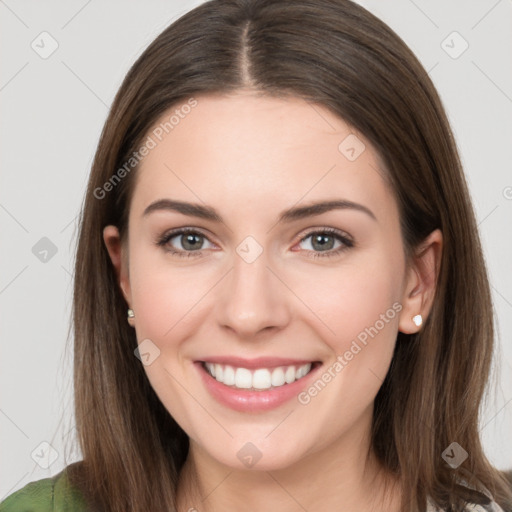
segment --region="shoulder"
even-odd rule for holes
[[[467,505],[464,512],[505,512],[496,502],[492,501],[492,502],[486,505],[482,505],[472,504]],[[445,512],[441,509],[436,507],[430,500],[427,505],[427,512]]]
[[[506,512],[500,507],[501,506],[492,499],[487,505],[481,505],[472,503],[467,505],[464,510],[466,512]],[[444,512],[444,510],[436,506],[433,501],[429,498],[427,502],[427,508],[426,512]]]
[[[66,468],[59,473],[51,477],[28,483],[24,487],[13,493],[6,498],[0,504],[0,512],[64,512],[68,511],[79,512],[88,512],[88,508],[80,492],[68,483]]]
[[[460,474],[456,481],[460,490],[465,490],[464,497],[466,504],[463,512],[512,512],[509,508],[505,510],[496,502],[493,496],[487,487],[467,470],[459,469]],[[444,509],[439,508],[429,496],[427,502],[427,508],[426,512],[444,512]],[[504,472],[503,475],[507,480],[511,480],[512,470],[510,473]]]

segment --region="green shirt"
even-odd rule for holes
[[[0,512],[91,512],[80,492],[69,484],[65,468],[64,470],[52,477],[32,482],[26,485],[6,498],[0,505]],[[470,505],[465,509],[469,512],[504,512],[502,508],[493,501],[488,505],[484,506],[476,505]],[[438,512],[438,510],[429,499],[427,506],[427,512]]]
[[[0,503],[0,512],[88,512],[89,510],[80,492],[76,489],[70,486],[64,469],[60,472],[52,477],[43,479],[29,483],[22,488],[8,496],[5,500]]]

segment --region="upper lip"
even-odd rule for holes
[[[213,356],[199,360],[202,362],[233,366],[239,368],[253,369],[264,368],[273,368],[283,366],[290,366],[292,365],[299,366],[319,361],[311,359],[298,359],[274,357],[260,357],[252,359],[245,359],[240,357],[230,356]]]

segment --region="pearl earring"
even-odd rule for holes
[[[127,313],[127,317],[130,318],[134,318],[135,314],[134,316],[134,311],[132,309],[128,309]]]
[[[422,318],[423,317],[419,314],[417,315],[415,315],[412,319],[416,326],[421,326],[423,321]]]

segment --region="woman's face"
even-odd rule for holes
[[[193,108],[174,107],[157,122],[145,140],[148,151],[140,166],[129,215],[128,259],[120,260],[116,227],[106,227],[104,237],[114,263],[120,273],[120,283],[129,306],[135,311],[134,326],[146,373],[159,398],[204,456],[232,467],[274,469],[286,467],[308,455],[337,446],[360,446],[370,426],[374,398],[387,372],[398,331],[415,332],[412,316],[424,312],[417,273],[406,271],[397,205],[382,177],[384,172],[370,143],[325,108],[297,99],[264,98],[242,92],[228,96],[198,96]],[[317,207],[308,212],[306,206],[345,200],[347,207]],[[209,375],[201,362],[211,362],[221,382]],[[304,376],[295,370],[311,362],[311,371]],[[178,233],[185,228],[193,233]]]

